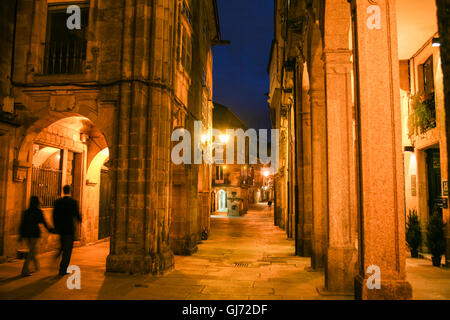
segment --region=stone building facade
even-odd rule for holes
[[[425,240],[426,229],[430,216],[436,212],[448,217],[448,170],[445,102],[442,63],[435,2],[431,1],[427,4],[423,3],[420,12],[408,14],[407,8],[398,14],[400,74],[400,91],[402,118],[402,142],[404,154],[405,189],[405,202],[406,216],[414,212],[418,214]],[[420,19],[424,22],[419,30],[412,30],[408,21]],[[427,252],[427,246],[423,244],[422,251]]]
[[[178,37],[180,41],[177,48],[179,55],[176,64],[176,82],[175,86],[176,98],[173,113],[173,129],[184,128],[191,132],[195,132],[194,121],[202,121],[202,132],[206,132],[212,128],[213,122],[212,112],[213,108],[212,40],[220,41],[220,33],[217,23],[216,9],[210,1],[191,1],[180,7]],[[172,200],[170,233],[171,237],[171,246],[174,253],[188,255],[195,252],[204,232],[210,233],[211,191],[211,166],[204,162],[199,165],[172,164],[173,174],[173,182],[170,194]],[[191,59],[190,63],[185,61]]]
[[[396,10],[404,4],[402,0],[326,0],[275,0],[275,30],[269,66],[270,82],[269,102],[273,127],[280,129],[280,169],[275,179],[275,196],[276,224],[285,229],[288,235],[296,240],[296,255],[310,256],[312,269],[326,271],[323,293],[352,294],[361,299],[408,299],[412,297],[412,289],[408,282],[405,267],[406,253],[405,234],[404,151],[402,141],[402,109],[400,91],[405,70],[399,62]],[[449,92],[445,85],[439,94],[442,145],[447,145],[448,129],[441,125],[448,120],[443,92]],[[381,290],[370,290],[366,285],[374,265],[381,272]],[[443,77],[448,64],[445,54],[447,49],[441,46]],[[442,7],[438,22],[444,25],[445,11]],[[440,165],[446,167],[442,172],[447,172],[449,162],[440,160]],[[447,159],[446,148],[441,148],[441,159]],[[443,210],[444,221],[449,222],[448,210]],[[437,1],[438,6],[445,6],[444,2]]]
[[[213,178],[212,183],[213,187],[212,200],[212,212],[223,212],[230,216],[243,216],[248,210],[248,206],[251,202],[249,195],[254,193],[255,184],[254,186],[255,171],[259,165],[248,164],[248,160],[243,164],[237,164],[238,153],[237,146],[237,138],[227,135],[228,128],[232,130],[241,129],[244,133],[247,129],[246,125],[227,107],[215,102],[213,112],[213,128],[221,132],[218,140],[222,137],[222,141],[216,141],[217,148],[214,152],[218,155],[219,152],[223,158],[219,161],[213,164]],[[234,147],[234,159],[233,163],[226,163],[227,151],[228,147]],[[248,158],[248,145],[246,144],[245,153]]]
[[[215,1],[161,0],[118,1],[106,0],[67,1],[45,0],[2,1],[1,74],[0,165],[0,256],[14,256],[20,246],[17,242],[18,223],[32,193],[41,185],[56,186],[52,196],[60,196],[62,184],[72,184],[74,197],[80,201],[83,223],[79,231],[80,245],[110,234],[110,252],[106,264],[107,272],[146,273],[162,272],[173,267],[173,252],[184,253],[195,247],[204,228],[208,228],[209,219],[210,167],[186,168],[188,180],[176,178],[178,167],[173,170],[170,156],[173,127],[190,127],[194,120],[201,120],[206,128],[211,125],[212,95],[212,46],[220,41],[217,6]],[[189,212],[179,210],[170,199],[171,191],[181,185],[182,191],[199,199],[188,204]],[[67,7],[74,4],[80,7],[81,29],[70,30],[66,27]],[[34,175],[36,168],[57,170],[56,183],[43,183],[40,175]],[[44,235],[44,250],[53,250],[54,237]],[[50,204],[44,211],[52,212]]]

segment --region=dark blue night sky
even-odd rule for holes
[[[267,71],[271,42],[273,38],[273,0],[218,0],[222,40],[231,40],[231,45],[225,46],[215,46],[214,51],[214,101],[230,108],[250,128],[270,128],[270,119],[266,93],[269,91],[269,78]]]

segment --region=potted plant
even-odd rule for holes
[[[422,234],[419,219],[416,210],[409,211],[408,219],[406,229],[406,240],[408,244],[409,250],[410,248],[412,258],[418,258],[418,250],[422,243]]]
[[[423,91],[411,96],[411,113],[408,118],[408,125],[409,139],[413,136],[422,134],[436,126],[436,121],[435,100],[434,93],[430,93],[426,94]]]
[[[442,216],[437,210],[435,210],[430,218],[427,228],[426,244],[432,255],[432,260],[433,266],[441,266],[441,257],[445,252],[446,242],[445,244],[444,227],[445,227]]]

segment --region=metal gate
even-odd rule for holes
[[[98,236],[99,240],[109,237],[111,233],[111,217],[112,213],[111,206],[111,191],[112,187],[111,180],[107,170],[101,170],[100,189],[99,215],[99,231]]]
[[[39,197],[41,203],[41,207],[46,208],[53,207],[54,201],[61,197],[62,170],[45,169],[38,167],[33,167],[32,172],[31,195]]]

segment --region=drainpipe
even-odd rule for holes
[[[14,73],[15,65],[15,46],[16,40],[17,22],[18,4],[18,0],[15,0],[14,17],[13,34],[11,54],[11,61],[10,78],[10,82],[13,87],[15,84],[13,77]]]

